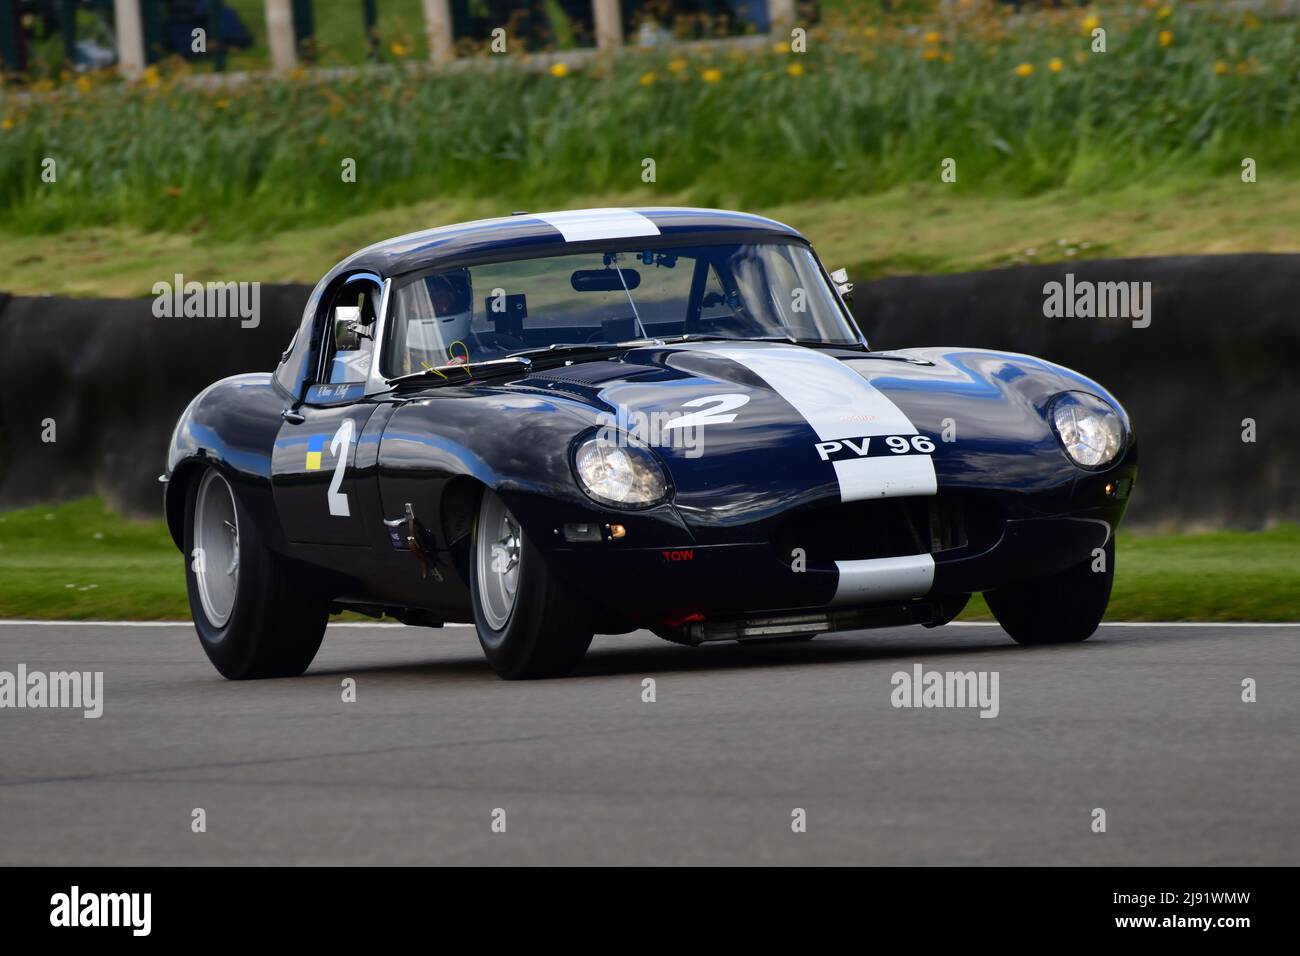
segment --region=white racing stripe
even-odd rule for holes
[[[794,347],[747,348],[709,345],[704,350],[741,364],[764,380],[807,421],[822,442],[893,435],[914,436],[919,432],[898,406],[856,372],[831,356],[809,349]],[[935,564],[930,554],[835,562],[839,575],[832,605],[865,604],[914,598],[928,593],[933,584]],[[936,495],[937,479],[929,454],[910,453],[837,460],[833,462],[842,502],[897,496]]]
[[[560,231],[566,242],[615,239],[660,235],[660,231],[653,221],[640,213],[628,209],[610,208],[599,208],[551,213],[535,214],[534,218],[540,219]]]
[[[831,605],[866,604],[919,597],[928,592],[933,584],[935,565],[931,554],[922,554],[887,558],[835,561],[839,574],[836,591],[831,601]]]
[[[807,421],[822,442],[892,435],[916,435],[918,431],[898,406],[856,372],[837,359],[814,350],[795,347],[747,348],[709,345],[703,350],[741,364],[763,379]],[[932,495],[938,492],[933,462],[928,454],[913,453],[838,460],[833,463],[843,502],[882,497]]]

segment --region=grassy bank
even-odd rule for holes
[[[1260,21],[1248,13],[1137,7],[1132,13],[1059,10],[1025,17],[1012,28],[1001,9],[919,21],[840,20],[812,32],[806,53],[712,49],[625,56],[612,65],[546,73],[490,67],[440,75],[408,70],[322,81],[311,77],[212,91],[177,84],[155,72],[137,86],[83,79],[80,88],[8,100],[0,108],[0,225],[12,232],[52,232],[104,224],[232,237],[323,223],[429,200],[491,200],[496,209],[565,205],[576,195],[629,194],[646,203],[672,197],[702,204],[770,208],[822,197],[875,195],[915,184],[938,184],[942,159],[957,160],[957,181],[943,186],[951,196],[1026,196],[1062,189],[1076,195],[1182,178],[1205,182],[1237,177],[1243,156],[1257,160],[1263,180],[1300,169],[1300,88],[1293,63],[1299,26],[1293,21]],[[1107,34],[1107,52],[1092,53],[1086,18],[1099,16]],[[46,157],[56,161],[57,182],[39,176]],[[343,182],[342,162],[356,160],[356,182]],[[646,158],[655,160],[655,183],[641,180]]]
[[[0,513],[0,618],[69,619],[183,619],[189,617],[181,558],[161,522],[127,521],[108,511],[98,499]],[[1150,537],[1121,534],[1118,544],[1117,578],[1109,616],[1112,620],[1300,621],[1300,527],[1292,525],[1263,532]],[[982,601],[976,597],[964,618],[988,617]]]
[[[1216,253],[1300,251],[1300,193],[1290,181],[1274,178],[1246,185],[1232,174],[1210,182],[1170,181],[1148,186],[1133,185],[1093,194],[1056,190],[1030,197],[956,195],[935,184],[900,187],[878,194],[801,202],[750,209],[789,223],[810,237],[829,266],[847,266],[855,282],[893,274],[962,272],[1026,263],[1084,258]],[[225,280],[314,283],[337,261],[361,247],[384,238],[447,223],[502,214],[513,207],[497,201],[432,201],[365,213],[336,222],[290,229],[273,234],[215,238],[201,234],[143,231],[125,226],[78,229],[52,235],[24,235],[0,230],[0,289],[18,294],[111,297],[148,296],[154,283],[178,272],[195,281]],[[564,206],[603,206],[644,201],[635,194],[582,194],[570,198]]]

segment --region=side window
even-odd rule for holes
[[[332,296],[325,314],[324,343],[319,379],[320,383],[335,384],[366,382],[369,372],[373,347],[376,313],[380,292],[380,286],[369,278],[350,280]]]

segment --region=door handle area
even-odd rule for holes
[[[281,416],[283,420],[291,424],[302,424],[305,420],[305,416],[294,410],[287,408],[282,411]]]

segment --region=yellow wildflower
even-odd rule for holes
[[[1021,63],[1015,67],[1014,72],[1018,77],[1026,78],[1033,75],[1035,67],[1030,63]]]
[[[716,68],[711,67],[704,70],[701,74],[701,78],[707,83],[718,83],[722,78],[722,72]]]
[[[564,62],[557,62],[552,64],[548,71],[553,77],[562,78],[568,75],[569,71],[569,67]]]
[[[1064,68],[1064,62],[1059,58],[1052,58],[1049,63],[1049,70],[1053,73],[1060,73]]]

